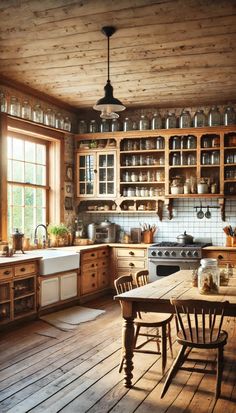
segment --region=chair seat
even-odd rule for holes
[[[205,333],[205,343],[204,341],[202,333],[199,333],[198,338],[197,340],[197,336],[196,333],[196,329],[192,329],[192,333],[193,341],[191,338],[190,331],[189,329],[185,329],[186,337],[185,339],[183,335],[181,330],[177,334],[177,340],[179,344],[185,345],[190,347],[205,348],[216,348],[222,345],[226,344],[227,339],[228,335],[226,331],[222,330],[219,335],[218,340],[217,338],[218,330],[213,330],[212,339],[210,339],[210,336],[208,332]]]
[[[172,320],[173,316],[173,314],[169,314],[147,313],[143,313],[142,311],[141,316],[141,318],[135,318],[135,323],[140,326],[160,327],[167,324]]]

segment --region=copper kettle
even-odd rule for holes
[[[23,242],[24,234],[20,232],[19,231],[17,227],[15,231],[12,235],[13,248],[13,252],[14,254],[17,250],[21,250],[24,255],[23,245]]]

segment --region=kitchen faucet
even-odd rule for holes
[[[46,244],[47,242],[49,248],[48,235],[47,229],[46,225],[42,224],[40,224],[36,226],[34,234],[34,244],[37,245],[38,245],[37,230],[39,227],[43,227],[45,230],[45,235],[47,236],[43,236],[43,240],[42,245],[43,243],[43,248],[46,248]]]

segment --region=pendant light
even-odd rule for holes
[[[104,119],[111,119],[118,118],[119,116],[116,112],[124,111],[125,107],[120,100],[116,99],[113,95],[113,88],[110,82],[110,71],[109,42],[110,37],[114,34],[116,30],[114,27],[110,26],[104,26],[101,31],[107,37],[108,51],[108,73],[107,82],[104,88],[105,94],[105,96],[97,101],[98,102],[94,105],[93,109],[100,111],[101,111],[101,113],[100,117]]]

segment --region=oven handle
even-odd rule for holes
[[[150,262],[154,264],[162,264],[164,263],[170,265],[172,263],[174,265],[176,265],[180,263],[197,263],[199,262],[200,264],[200,259],[198,260],[178,260],[177,258],[176,262],[174,259],[169,261],[167,260],[151,259],[149,259],[149,263]]]

